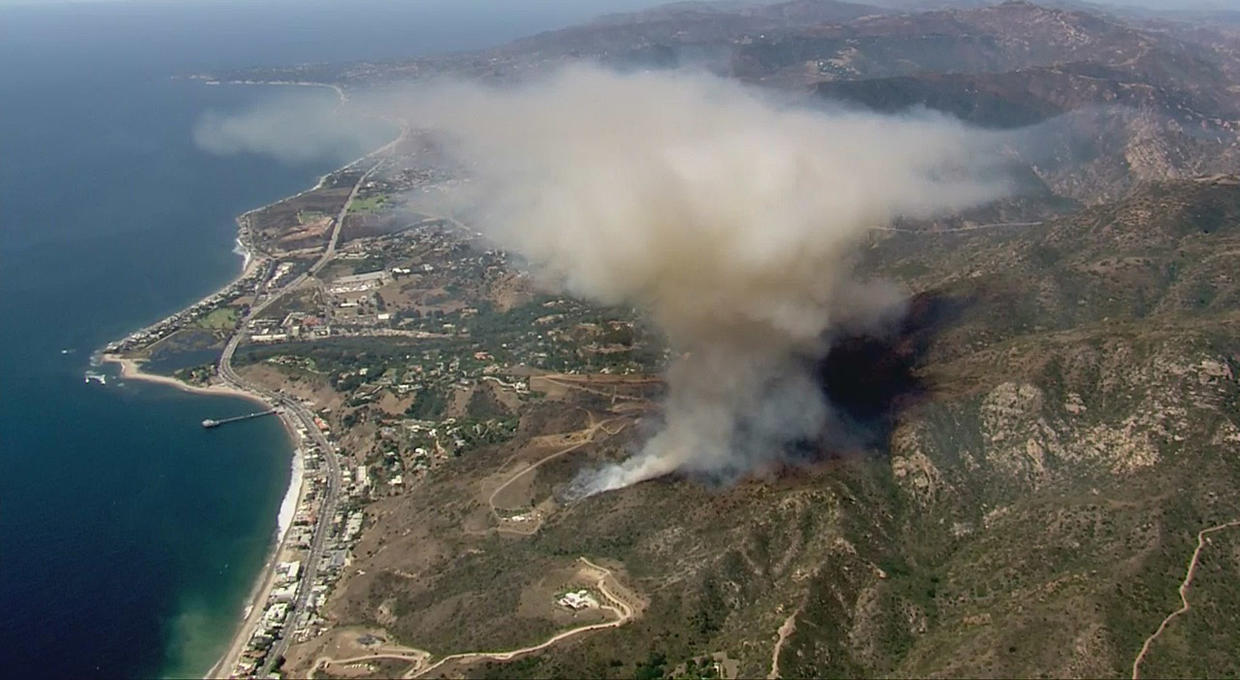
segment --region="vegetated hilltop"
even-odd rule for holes
[[[676,46],[705,46],[730,43],[735,37],[757,32],[795,30],[800,27],[850,20],[881,13],[881,9],[867,5],[829,0],[795,0],[770,4],[691,2],[672,3],[637,12],[608,15],[586,24],[543,33],[515,41],[500,50],[512,54],[530,54],[543,58],[570,56],[620,59],[659,55],[665,58],[678,58]]]
[[[939,111],[990,129],[1038,125],[1038,153],[1025,152],[1025,159],[1057,194],[1089,203],[1116,198],[1138,181],[1225,171],[1234,166],[1239,152],[1240,93],[1230,75],[1239,63],[1225,41],[1209,45],[1176,39],[1167,33],[1145,31],[1085,13],[1046,8],[1019,2],[985,8],[866,19],[820,30],[824,35],[799,34],[746,46],[737,53],[735,72],[758,81],[810,82],[818,96],[888,113],[920,108]]]
[[[972,300],[955,324],[934,341],[922,370],[936,393],[903,418],[891,441],[891,469],[906,516],[900,521],[910,574],[930,575],[925,589],[892,606],[891,619],[908,621],[915,638],[888,670],[915,675],[1112,675],[1126,672],[1142,642],[1179,603],[1175,592],[1199,530],[1238,517],[1233,489],[1240,469],[1235,450],[1240,434],[1234,422],[1240,349],[1235,339],[1238,284],[1231,256],[1240,240],[1240,182],[1234,177],[1141,185],[1123,200],[1045,224],[1005,234],[979,232],[915,242],[899,233],[874,246],[872,263],[916,286]],[[1236,672],[1221,641],[1237,633],[1235,617],[1207,620],[1189,617],[1154,644],[1145,672],[1151,676]],[[1215,555],[1211,573],[1234,576],[1240,564],[1226,550]],[[814,665],[852,658],[863,668],[874,669],[843,643],[832,661],[819,654]],[[862,632],[869,605],[858,599],[850,636]],[[880,592],[897,588],[898,576],[877,586]]]

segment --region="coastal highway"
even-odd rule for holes
[[[327,466],[327,481],[324,499],[316,522],[310,547],[284,629],[285,633],[275,644],[268,658],[268,667],[285,652],[290,642],[288,634],[300,626],[317,572],[318,567],[322,561],[334,516],[339,494],[341,470],[334,446],[322,433],[315,423],[313,414],[301,403],[285,395],[259,389],[255,386],[241,381],[229,366],[229,382],[240,388],[259,393],[282,407],[302,425],[321,452]]]
[[[220,357],[217,368],[219,377],[228,385],[260,396],[269,402],[284,409],[285,417],[295,418],[307,432],[322,453],[328,469],[326,492],[316,522],[310,547],[284,629],[284,634],[273,644],[260,675],[266,675],[287,650],[292,632],[298,628],[304,616],[319,565],[322,560],[334,516],[339,493],[341,472],[335,448],[322,433],[314,421],[314,415],[300,402],[288,396],[245,381],[234,369],[231,362],[237,348],[245,336],[251,320],[318,271],[333,258],[344,220],[351,205],[364,183],[380,165],[376,162],[357,180],[337,217],[329,242],[322,255],[308,271],[271,294],[264,300],[251,308],[228,341]],[[226,674],[231,668],[220,668]],[[284,546],[276,547],[277,554]],[[256,608],[265,603],[255,603]]]
[[[316,575],[323,556],[334,516],[339,493],[341,473],[340,466],[333,444],[327,440],[315,423],[313,414],[301,403],[285,395],[274,392],[245,381],[232,368],[231,359],[243,334],[240,330],[230,340],[220,360],[219,375],[227,383],[234,387],[259,395],[284,409],[285,413],[300,423],[320,450],[327,465],[327,484],[324,498],[314,529],[310,547],[284,629],[285,634],[275,642],[268,656],[263,675],[285,653],[290,642],[290,635],[301,623]],[[264,603],[256,603],[257,608]]]
[[[274,292],[261,302],[252,307],[235,334],[233,340],[239,341],[248,325],[248,320],[256,317],[272,304],[289,292],[297,288],[308,279],[314,276],[329,262],[334,258],[343,224],[351,205],[356,198],[362,186],[381,163],[376,162],[359,177],[336,217],[328,243],[323,253],[308,270]],[[221,357],[221,363],[224,357],[231,359],[231,353],[227,352]],[[229,346],[235,351],[236,343],[230,341]],[[393,145],[403,138],[404,132],[402,136],[388,145]]]

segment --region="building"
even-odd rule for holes
[[[364,291],[380,287],[387,283],[390,275],[386,270],[380,270],[364,273],[341,277],[335,280],[328,289],[331,294],[338,294]]]
[[[279,562],[276,567],[276,572],[278,579],[283,582],[294,581],[297,579],[300,573],[301,561],[293,560],[295,561]]]
[[[583,589],[573,592],[567,592],[556,601],[562,606],[566,607],[575,611],[588,608],[597,608],[599,603],[588,590]]]

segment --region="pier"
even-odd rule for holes
[[[264,411],[258,412],[218,420],[210,419],[204,419],[201,425],[205,428],[213,428],[230,423],[276,414],[276,408]]]

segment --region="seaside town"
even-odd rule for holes
[[[502,443],[516,435],[523,407],[547,394],[581,389],[613,402],[654,394],[659,385],[638,379],[637,392],[623,376],[646,376],[668,357],[660,341],[638,322],[632,309],[597,309],[574,299],[547,293],[502,250],[454,219],[418,212],[419,197],[447,190],[459,181],[438,168],[418,165],[426,147],[405,133],[398,142],[323,178],[316,188],[238,217],[239,244],[246,258],[243,274],[228,286],[179,312],[104,347],[100,359],[125,363],[129,377],[143,378],[141,363],[157,358],[166,363],[214,349],[219,357],[211,363],[180,366],[170,377],[193,389],[232,389],[263,401],[272,409],[245,417],[276,414],[283,420],[296,445],[294,481],[282,518],[280,543],[244,617],[243,631],[216,671],[238,677],[278,675],[289,648],[330,630],[323,607],[349,564],[366,524],[365,508],[378,499],[402,495],[439,465],[477,448]],[[601,607],[589,589],[575,589],[552,598],[557,606],[575,612]],[[532,526],[540,517],[540,510],[503,510],[499,515],[507,526]],[[574,375],[602,378],[597,387],[572,382]],[[206,427],[224,426],[229,420],[203,422]]]

